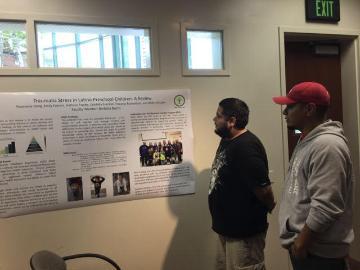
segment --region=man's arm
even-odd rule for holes
[[[273,193],[271,185],[268,185],[264,187],[255,187],[254,193],[258,200],[262,202],[267,208],[269,213],[271,213],[274,208],[275,208],[276,204]]]
[[[347,159],[349,158],[341,145],[342,140],[334,141],[332,143],[324,142],[314,152],[311,157],[310,168],[311,166],[311,174],[309,175],[307,187],[311,200],[309,213],[305,224],[291,247],[291,253],[296,258],[302,258],[306,257],[308,250],[317,234],[323,232],[339,219],[345,210],[347,197],[351,194],[347,187]]]

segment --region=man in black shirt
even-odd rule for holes
[[[219,237],[219,247],[217,257],[217,270],[228,270],[242,269],[265,270],[264,257],[265,238],[268,226],[267,219],[267,213],[272,211],[275,206],[274,198],[268,175],[268,164],[265,150],[261,142],[255,135],[245,128],[248,122],[249,110],[245,102],[235,98],[228,98],[221,101],[213,120],[215,124],[215,133],[222,138],[213,163],[209,192],[209,206],[212,219],[212,227]]]

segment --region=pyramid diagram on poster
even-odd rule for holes
[[[43,151],[41,147],[35,138],[36,137],[33,137],[30,143],[26,152],[38,152]]]

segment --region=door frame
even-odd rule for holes
[[[360,171],[360,88],[359,84],[360,70],[360,51],[359,47],[360,35],[360,30],[333,29],[327,28],[313,28],[280,26],[278,29],[279,39],[280,86],[280,95],[286,95],[285,43],[287,35],[303,41],[307,39],[320,38],[336,39],[342,41],[341,50],[341,81],[343,104],[343,115],[344,129],[349,141],[349,146],[352,156],[355,174],[356,178],[359,179]],[[287,125],[281,113],[282,138],[283,146],[283,174],[284,180],[289,163],[288,156],[288,142]],[[352,255],[357,258],[360,259],[360,240],[352,244]],[[360,216],[354,215],[354,227],[360,228]],[[360,208],[360,196],[355,197],[354,209]],[[360,185],[355,185],[355,194],[360,194]]]

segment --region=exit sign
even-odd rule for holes
[[[305,0],[306,6],[306,20],[311,21],[321,21],[336,22],[340,21],[340,5],[339,0]]]

